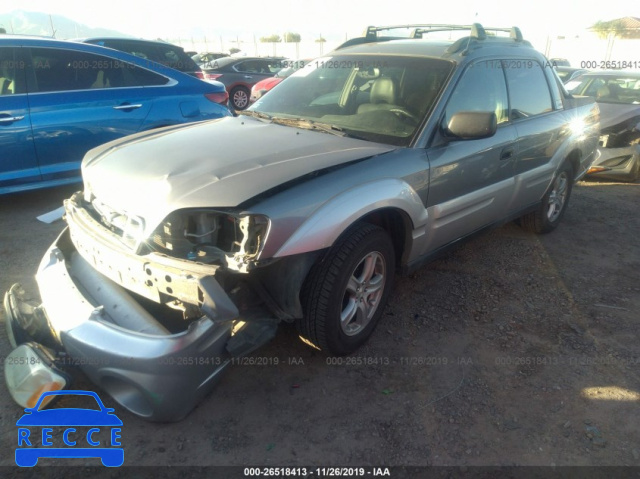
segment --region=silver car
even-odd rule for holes
[[[640,73],[633,71],[618,70],[586,73],[565,84],[573,94],[593,97],[599,105],[601,116],[601,132],[599,140],[598,157],[587,173],[594,178],[603,178],[631,182],[640,180]]]
[[[378,29],[370,28],[366,37],[305,66],[239,116],[139,134],[89,151],[83,162],[84,189],[65,202],[67,227],[46,253],[36,274],[43,305],[28,306],[18,285],[5,296],[10,336],[16,348],[5,368],[7,383],[15,400],[24,405],[41,388],[66,388],[65,364],[75,364],[125,408],[149,420],[166,421],[182,419],[213,386],[227,366],[272,339],[280,321],[294,322],[304,342],[333,356],[353,353],[370,337],[381,317],[397,273],[412,271],[447,248],[480,231],[519,217],[523,227],[542,234],[555,229],[566,210],[574,181],[586,172],[594,157],[599,132],[597,105],[589,98],[575,99],[565,92],[547,61],[513,28],[509,37],[487,35],[479,24],[471,27],[469,36],[450,42],[423,40],[432,27],[420,25],[414,38],[377,41]]]

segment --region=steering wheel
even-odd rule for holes
[[[393,113],[397,116],[402,120],[403,119],[410,120],[410,121],[413,125],[417,125],[419,123],[419,119],[414,115],[408,111],[404,109],[400,108],[396,108],[389,110],[389,111]]]

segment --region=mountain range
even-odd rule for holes
[[[7,13],[0,13],[0,26],[4,28],[9,33],[22,34],[26,35],[53,36],[59,39],[80,38],[94,36],[111,36],[116,37],[131,36],[124,33],[114,30],[102,28],[92,28],[74,21],[66,17],[58,15],[50,15],[45,13],[17,10]]]

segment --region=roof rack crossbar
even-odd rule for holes
[[[448,53],[453,53],[462,50],[468,51],[474,41],[482,41],[486,40],[488,36],[487,32],[504,32],[509,33],[509,38],[501,37],[504,39],[519,43],[530,45],[529,42],[525,41],[519,28],[514,26],[510,28],[494,27],[484,27],[479,23],[474,23],[470,25],[438,24],[411,24],[379,26],[368,26],[363,36],[350,39],[346,41],[334,50],[339,50],[346,47],[368,43],[407,39],[407,36],[390,36],[386,35],[378,36],[378,32],[401,29],[412,29],[408,38],[415,39],[422,39],[424,34],[435,32],[458,31],[469,30],[469,35],[457,41],[448,49]]]
[[[504,32],[509,33],[510,38],[520,43],[523,39],[521,31],[518,27],[505,28],[501,27],[484,27],[479,23],[474,23],[470,25],[438,24],[411,24],[399,25],[377,26],[368,26],[366,32],[366,38],[371,41],[376,38],[378,32],[397,29],[413,29],[409,38],[422,38],[422,34],[435,32],[469,30],[471,37],[481,40],[486,38],[486,31],[497,32]]]

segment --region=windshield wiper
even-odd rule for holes
[[[271,121],[273,119],[272,116],[262,112],[246,110],[242,110],[240,111],[236,111],[237,114],[242,115],[249,116],[260,119],[267,120]]]
[[[287,126],[292,126],[304,129],[316,130],[342,137],[347,136],[351,136],[342,128],[338,126],[326,123],[318,122],[303,118],[289,118],[273,117],[272,120],[275,123]]]

